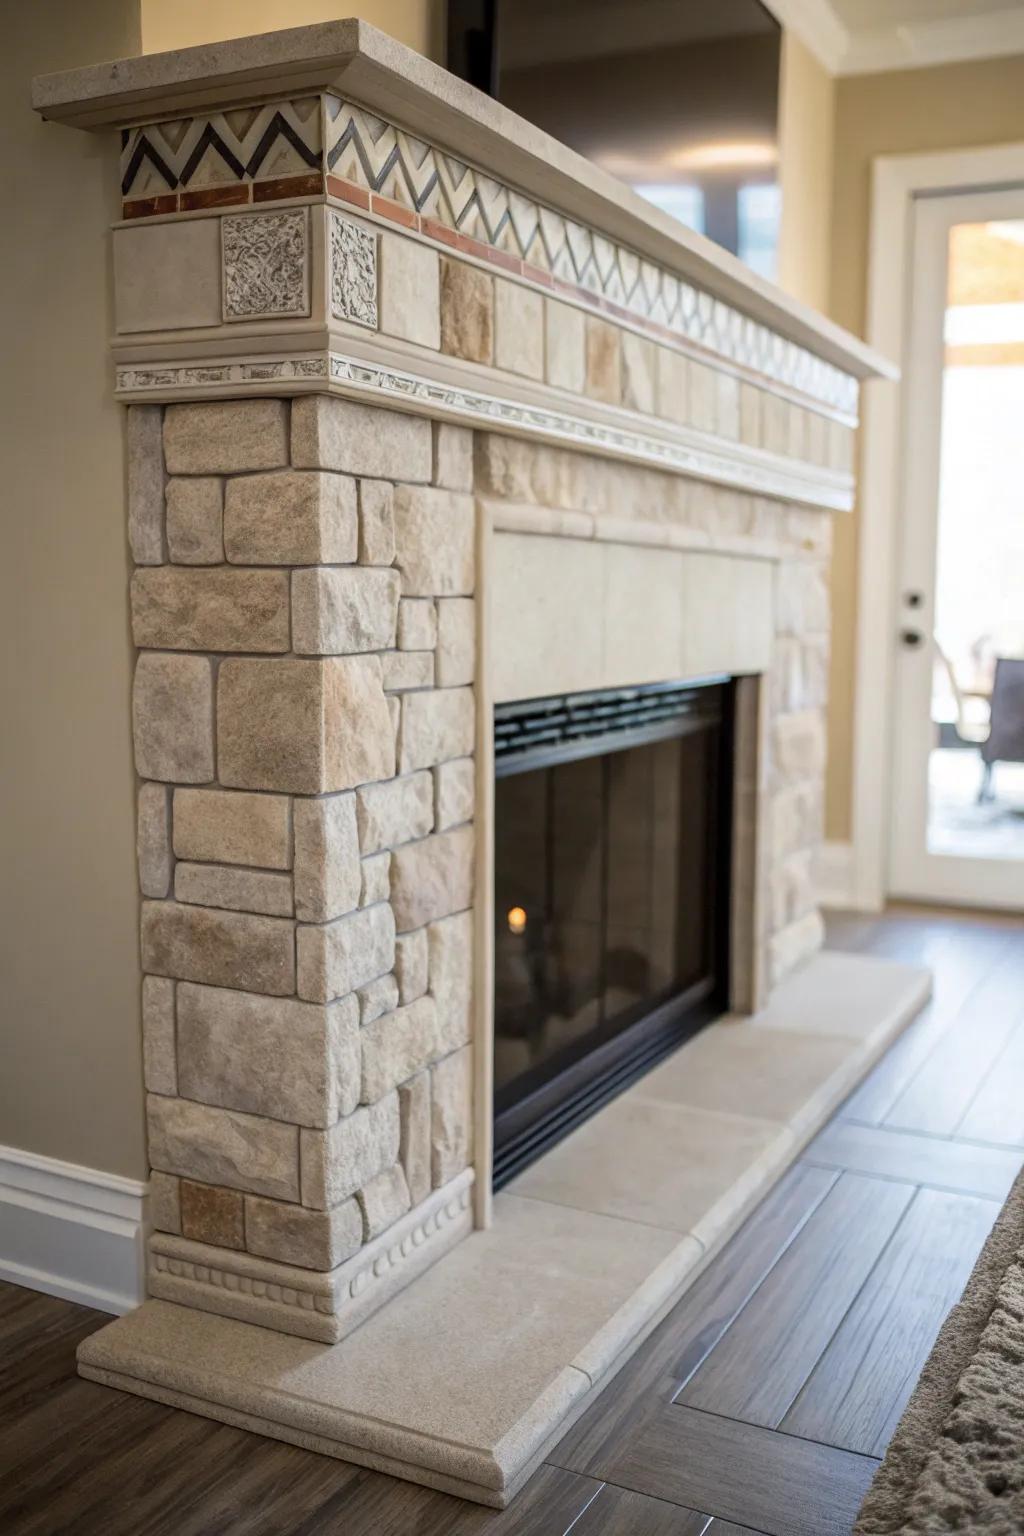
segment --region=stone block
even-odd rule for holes
[[[363,1103],[372,1104],[427,1065],[437,1054],[437,1014],[433,997],[422,996],[411,1003],[366,1025],[361,1032],[361,1098]]]
[[[407,776],[364,786],[356,792],[356,813],[360,846],[364,856],[425,836],[433,828],[433,801],[430,775],[424,771]]]
[[[172,866],[170,819],[170,791],[165,784],[146,783],[140,786],[137,803],[137,855],[140,889],[144,896],[159,898],[167,895],[170,885]]]
[[[815,907],[817,898],[817,882],[815,870],[816,849],[806,848],[791,855],[783,861],[774,865],[770,872],[770,918],[772,930],[779,931],[798,920]]]
[[[292,411],[292,463],[299,468],[328,469],[367,478],[429,483],[432,467],[432,443],[430,421],[424,418],[317,393],[294,400]]]
[[[380,664],[374,656],[315,659],[228,659],[221,663],[218,676],[218,761],[220,782],[232,786],[313,794],[344,790],[369,781],[391,777],[395,768],[393,729],[381,683]]]
[[[475,761],[468,756],[441,764],[434,769],[435,800],[435,826],[438,831],[444,831],[473,819],[475,798]]]
[[[787,975],[820,949],[824,941],[824,925],[820,914],[815,909],[771,937],[768,948],[769,986],[775,986]]]
[[[428,929],[429,967],[429,988],[437,1006],[438,1016],[437,1023],[439,1050],[445,1052],[455,1049],[470,1041],[472,1030],[474,918],[472,911],[464,911],[431,924]]]
[[[294,804],[294,868],[296,916],[305,922],[324,923],[351,911],[359,904],[361,884],[360,855],[356,818],[355,795],[345,794],[310,800],[296,800]]]
[[[402,235],[385,231],[380,235],[379,308],[379,327],[381,332],[436,350],[440,345],[440,295],[439,256],[434,248]]]
[[[295,991],[294,925],[291,920],[224,911],[166,901],[144,901],[141,908],[143,970],[155,975],[256,991],[274,996],[287,995]]]
[[[397,693],[433,687],[435,671],[435,659],[433,650],[420,651],[390,651],[381,656],[383,686],[386,693]]]
[[[386,1013],[393,1012],[399,1005],[398,983],[392,973],[379,977],[356,990],[360,1011],[360,1023],[364,1026]]]
[[[293,915],[292,877],[288,874],[222,866],[218,864],[180,862],[176,865],[174,892],[176,901],[230,910],[288,917]]]
[[[397,633],[399,649],[414,651],[432,650],[437,642],[437,611],[435,601],[431,598],[410,598],[402,597],[399,603]]]
[[[740,441],[746,446],[755,447],[761,446],[762,436],[761,420],[762,410],[762,392],[756,386],[742,381],[739,387]]]
[[[289,601],[287,573],[276,571],[235,570],[225,567],[205,569],[164,566],[136,570],[131,583],[132,635],[137,646],[181,650],[281,652],[289,650]]]
[[[316,568],[296,570],[292,574],[292,647],[297,653],[313,655],[342,655],[387,649],[395,644],[400,583],[397,571],[354,566],[347,568]]]
[[[431,1192],[430,1087],[430,1072],[425,1070],[401,1085],[398,1090],[400,1123],[400,1161],[403,1168],[413,1205],[419,1204]]]
[[[473,434],[471,429],[444,422],[433,422],[434,463],[432,480],[434,485],[456,491],[473,491]]]
[[[612,404],[621,404],[622,394],[621,329],[588,314],[585,326],[585,392],[590,398]]]
[[[361,861],[361,870],[362,874],[359,906],[365,907],[390,900],[390,852],[381,852]]]
[[[214,778],[213,729],[213,674],[210,660],[205,657],[149,652],[142,653],[137,660],[133,688],[133,725],[136,767],[143,778],[184,783],[204,783]]]
[[[656,358],[656,390],[657,414],[680,425],[688,422],[689,408],[689,398],[687,360],[684,355],[672,348],[658,346]]]
[[[181,1235],[180,1190],[180,1180],[175,1176],[154,1171],[149,1174],[149,1219],[155,1231],[177,1235]]]
[[[355,1254],[363,1244],[363,1211],[355,1198],[350,1198],[326,1211],[314,1211],[300,1205],[269,1200],[256,1196],[245,1196],[246,1247],[249,1253],[279,1262],[322,1271],[331,1270]]]
[[[380,1173],[358,1192],[357,1198],[363,1214],[363,1235],[365,1241],[369,1241],[385,1231],[411,1208],[411,1198],[403,1168],[397,1164]]]
[[[175,854],[181,859],[222,862],[281,870],[291,868],[292,855],[288,800],[285,796],[213,789],[175,789],[173,803],[173,843]]]
[[[777,777],[782,783],[816,776],[824,772],[826,748],[825,725],[823,716],[817,709],[778,717],[774,722],[773,737],[773,761]]]
[[[472,1097],[471,1048],[467,1046],[435,1064],[431,1071],[431,1171],[434,1188],[441,1187],[469,1164],[472,1147]]]
[[[770,834],[768,846],[773,861],[781,860],[796,850],[818,844],[822,840],[824,827],[824,802],[823,787],[820,781],[806,781],[778,791],[769,801],[769,820]]]
[[[546,379],[549,384],[582,395],[586,379],[585,316],[581,310],[556,300],[545,300],[545,329]]]
[[[299,997],[321,1002],[342,996],[391,971],[394,960],[395,923],[390,904],[381,903],[356,911],[325,925],[300,925],[296,940]]]
[[[495,283],[494,326],[494,364],[500,369],[536,379],[544,378],[544,329],[543,296],[535,290],[503,278],[496,278]]]
[[[162,437],[163,425],[163,408],[157,405],[137,405],[129,408],[127,422],[128,532],[133,561],[140,565],[159,565],[164,559],[165,480]]]
[[[657,386],[657,361],[655,344],[630,331],[621,330],[621,346],[622,404],[628,408],[646,414],[654,414],[656,410]]]
[[[828,569],[823,562],[807,560],[784,560],[777,566],[775,620],[777,633],[799,635],[817,634],[828,635],[830,626],[830,607]]]
[[[364,479],[359,481],[358,499],[359,507],[359,541],[358,556],[361,564],[373,566],[391,566],[395,556],[394,513],[394,487],[389,481]]]
[[[350,476],[306,470],[287,470],[272,474],[239,476],[227,481],[224,511],[224,543],[227,560],[235,564],[266,565],[342,564],[355,562],[358,552],[358,524],[356,482]]]
[[[715,372],[715,428],[718,435],[733,441],[739,440],[741,433],[740,400],[740,381],[733,375],[720,371]]]
[[[313,1127],[327,1127],[354,1108],[359,1096],[360,1060],[358,1006],[354,997],[346,997],[329,1007],[221,988],[183,984],[179,987],[178,1016],[179,1091],[199,1102]]]
[[[214,401],[168,405],[164,420],[164,454],[168,473],[191,475],[229,474],[280,468],[288,463],[288,403],[278,399],[252,399],[240,401]]]
[[[363,1187],[378,1174],[395,1163],[398,1156],[400,1131],[397,1094],[393,1092],[376,1104],[358,1109],[326,1131],[301,1130],[302,1204],[315,1209],[330,1209]]]
[[[464,687],[407,694],[403,696],[399,749],[399,772],[406,774],[452,759],[472,754],[475,742],[475,709],[472,689]]]
[[[150,1095],[147,1101],[149,1159],[152,1168],[201,1182],[225,1186],[286,1200],[299,1199],[299,1131],[296,1126],[196,1103],[186,1099]]]
[[[473,829],[468,826],[430,836],[418,842],[406,844],[394,851],[392,862],[392,906],[397,931],[406,932],[472,906],[473,891]]]
[[[234,1189],[227,1189],[182,1179],[180,1190],[181,1235],[188,1239],[225,1248],[240,1250],[245,1248],[245,1237],[242,1194]]]
[[[177,477],[168,480],[166,490],[166,533],[169,556],[173,562],[186,565],[216,565],[224,560],[223,527],[223,484],[219,477]]]
[[[690,358],[687,365],[688,376],[689,422],[695,429],[714,433],[717,429],[717,410],[718,388],[716,371]]]
[[[441,350],[446,354],[471,361],[491,365],[494,360],[494,279],[490,274],[464,261],[441,257]]]
[[[145,1087],[149,1092],[159,1094],[176,1094],[178,1090],[175,1027],[175,984],[173,980],[154,976],[145,976],[142,985],[143,1060]]]
[[[428,950],[427,929],[423,928],[396,936],[394,972],[399,986],[399,995],[402,1004],[409,1004],[420,998],[426,993],[428,985]]]
[[[439,687],[447,688],[472,683],[475,676],[476,644],[475,605],[472,598],[443,598],[438,601],[438,636],[436,654],[436,680]]]
[[[475,522],[473,502],[471,496],[440,489],[411,486],[397,486],[395,496],[396,562],[402,576],[402,593],[407,597],[472,595],[475,584]]]

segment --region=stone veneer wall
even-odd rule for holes
[[[152,1197],[151,1291],[318,1338],[336,1338],[362,1314],[353,1302],[372,1284],[384,1300],[383,1275],[468,1228],[471,1098],[470,1027],[472,951],[475,535],[470,431],[316,395],[290,401],[275,399],[133,407],[129,413],[129,516],[135,568],[130,605],[138,654],[133,696],[142,923],[144,1054]]]
[[[815,859],[823,834],[825,739],[830,614],[829,583],[832,520],[829,514],[676,476],[504,436],[476,434],[476,492],[490,504],[497,525],[545,534],[733,552],[771,559],[774,566],[774,633],[771,667],[763,680],[758,765],[756,848],[750,849],[756,883],[752,996],[760,997],[821,945],[824,931],[816,899]],[[836,436],[836,452],[846,454],[849,446]]]

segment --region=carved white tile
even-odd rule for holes
[[[223,282],[223,319],[229,321],[286,316],[304,316],[310,313],[308,231],[308,217],[305,208],[286,211],[227,216],[221,219]]]
[[[330,294],[331,312],[334,318],[351,321],[375,330],[378,324],[377,301],[377,237],[375,233],[330,210]]]

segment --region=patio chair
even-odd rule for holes
[[[981,743],[980,752],[983,764],[983,776],[979,794],[979,802],[993,798],[991,785],[993,768],[996,761],[1024,763],[1024,658],[999,657],[996,661],[991,702],[990,729],[986,740]]]

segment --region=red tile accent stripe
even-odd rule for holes
[[[125,219],[130,219],[170,213],[178,211],[178,196],[175,192],[146,198],[124,200],[122,214]]]
[[[250,202],[250,188],[248,184],[236,184],[229,186],[198,189],[192,192],[181,192],[180,197],[180,206],[182,211],[246,204]]]
[[[274,178],[254,182],[252,188],[253,202],[260,202],[297,197],[320,196],[324,192],[323,178],[319,172],[298,176]]]

